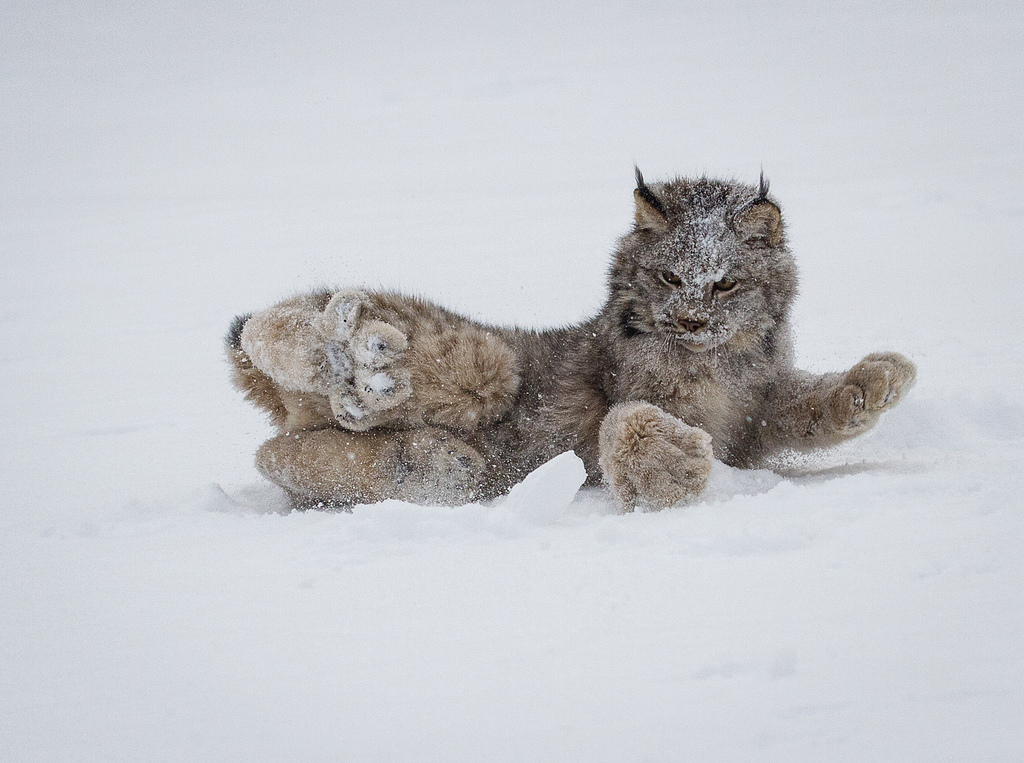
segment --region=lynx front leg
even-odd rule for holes
[[[649,403],[629,402],[615,405],[604,418],[599,433],[599,460],[605,479],[627,513],[637,506],[652,509],[663,509],[701,494],[706,487],[712,464],[711,436],[699,429],[692,427]]]
[[[765,414],[766,426],[762,436],[766,454],[780,447],[810,448],[830,446],[864,433],[874,426],[881,414],[895,406],[912,386],[916,377],[916,368],[912,361],[896,352],[871,353],[847,372],[820,376],[797,374],[779,380],[773,393],[773,410]]]
[[[484,470],[484,460],[473,448],[446,432],[431,427],[413,430],[357,433],[334,429],[282,434],[266,442],[257,452],[256,466],[264,476],[287,490],[299,507],[340,506],[396,499],[427,505],[455,505],[467,503],[477,498]]]

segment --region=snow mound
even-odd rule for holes
[[[572,503],[587,477],[586,469],[581,459],[571,450],[555,457],[536,469],[512,489],[502,502],[503,507],[514,514],[527,518],[538,524],[552,524],[565,517]]]

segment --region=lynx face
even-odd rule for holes
[[[796,270],[784,240],[780,210],[767,196],[767,187],[762,181],[761,188],[704,179],[695,181],[677,180],[648,187],[638,172],[636,227],[622,240],[612,271],[612,291],[621,310],[620,324],[626,332],[656,335],[691,352],[701,352],[725,346],[737,349],[765,339],[776,324],[784,318],[795,292]]]

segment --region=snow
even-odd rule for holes
[[[368,378],[367,384],[373,391],[379,394],[387,393],[394,389],[395,383],[393,379],[382,371]]]
[[[516,485],[502,501],[503,508],[514,515],[524,517],[547,524],[552,524],[563,518],[587,477],[586,470],[582,460],[570,451],[559,455],[537,468],[520,483]]]
[[[364,414],[362,410],[355,406],[350,404],[346,404],[342,407],[354,418],[357,422],[363,418]]]
[[[214,3],[200,5],[4,3],[0,15],[0,257],[0,415],[0,758],[13,761],[88,760],[1019,760],[1024,754],[1024,593],[1022,285],[1024,14],[1011,2],[818,4],[725,2],[396,4]],[[609,250],[631,222],[634,161],[652,182],[677,173],[756,179],[762,165],[783,208],[802,279],[796,314],[798,363],[817,372],[848,367],[873,350],[901,350],[919,363],[919,384],[874,432],[838,450],[752,472],[715,465],[708,494],[697,504],[655,514],[616,515],[603,490],[582,489],[576,457],[562,454],[505,498],[486,506],[418,507],[393,501],[344,513],[288,513],[281,494],[256,474],[251,456],[272,429],[229,385],[221,339],[233,316],[318,285],[403,288],[485,320],[547,327],[583,318],[600,305]]]

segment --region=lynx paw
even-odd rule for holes
[[[851,432],[870,426],[877,418],[879,414],[895,406],[914,383],[916,376],[916,368],[912,361],[897,353],[885,352],[870,354],[848,371],[829,397],[827,414],[834,429],[841,432]]]
[[[602,423],[599,435],[600,462],[605,478],[620,501],[624,511],[629,512],[637,506],[658,510],[698,496],[706,487],[712,464],[711,436],[701,430],[690,426],[649,403],[634,402],[619,404],[611,409]]]
[[[462,505],[477,499],[485,464],[484,460],[477,451],[457,438],[439,430],[426,428],[414,430],[406,435],[400,453],[395,482],[398,498],[425,505]]]
[[[332,411],[341,425],[353,431],[364,431],[387,420],[395,407],[404,402],[411,394],[409,373],[400,363],[408,344],[406,336],[392,325],[372,318],[367,295],[359,291],[343,291],[334,295],[321,317],[320,334],[326,338],[317,363],[327,389]]]

